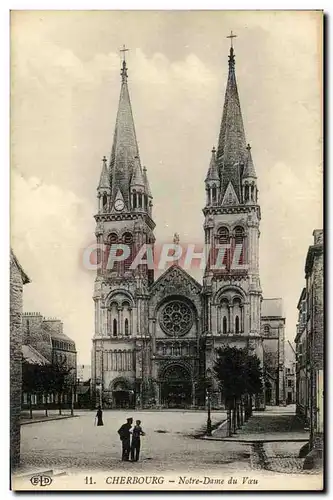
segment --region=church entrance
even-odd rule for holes
[[[164,407],[171,408],[186,408],[192,405],[192,387],[190,374],[186,368],[186,367],[176,364],[169,366],[163,373],[161,381],[161,402]]]
[[[123,381],[119,381],[114,384],[112,392],[112,407],[121,409],[122,408],[133,408],[133,401],[134,391],[129,389]]]

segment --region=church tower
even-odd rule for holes
[[[213,148],[207,175],[205,180],[206,196],[206,205],[203,210],[205,218],[204,226],[205,242],[211,248],[205,272],[203,285],[206,345],[206,369],[212,366],[214,359],[214,349],[224,345],[254,348],[262,362],[263,356],[260,319],[262,294],[259,275],[259,240],[260,208],[258,200],[257,178],[250,146],[246,141],[236,79],[234,50],[231,43],[228,66],[228,77],[217,149]],[[231,34],[231,41],[236,36]]]
[[[120,96],[110,159],[103,158],[99,183],[97,189],[96,239],[99,248],[98,253],[99,266],[96,277],[93,298],[95,305],[95,331],[93,339],[92,360],[92,385],[96,400],[106,406],[133,406],[144,376],[142,369],[143,362],[147,356],[146,370],[149,371],[149,354],[143,350],[144,339],[148,333],[145,328],[148,323],[148,288],[154,282],[153,270],[146,265],[131,266],[138,251],[144,244],[153,245],[155,240],[153,232],[155,225],[152,218],[152,197],[146,169],[141,163],[129,95],[127,66],[125,56],[122,63]],[[124,259],[118,259],[123,252]]]

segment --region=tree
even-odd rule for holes
[[[235,347],[224,347],[216,350],[217,356],[213,369],[214,374],[219,383],[225,402],[228,412],[228,420],[229,434],[231,434],[231,426],[236,431],[236,424],[239,428],[243,420],[243,412],[244,400],[246,397],[247,403],[247,410],[244,417],[250,416],[252,409],[252,396],[261,393],[262,389],[262,371],[259,358],[248,349],[242,349]]]
[[[48,395],[52,393],[58,393],[59,399],[59,412],[61,415],[61,395],[68,382],[68,376],[71,370],[66,368],[64,365],[56,364],[50,364],[40,365],[23,362],[22,365],[22,390],[28,393],[29,397],[30,411],[30,418],[32,418],[31,394],[35,392],[36,393],[43,394],[45,399],[45,415],[48,416]]]
[[[36,372],[38,368],[38,366],[30,364],[23,360],[22,365],[22,392],[26,392],[28,394],[29,406],[30,417],[32,420],[32,393],[37,391],[36,386],[36,380],[37,376]]]

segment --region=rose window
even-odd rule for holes
[[[190,329],[193,323],[193,315],[192,311],[189,306],[185,303],[180,301],[174,301],[165,305],[161,313],[160,324],[164,332],[169,335],[174,336],[181,336],[186,334]]]

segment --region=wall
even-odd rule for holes
[[[21,401],[22,375],[22,317],[23,295],[23,282],[27,283],[28,279],[22,272],[13,254],[11,252],[10,261],[10,457],[12,470],[17,467],[20,460],[20,423]]]

